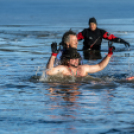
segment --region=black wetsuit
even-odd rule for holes
[[[95,28],[97,29],[95,31],[91,31],[91,30],[92,29],[89,28],[85,29],[77,35],[78,40],[80,40],[84,39],[83,46],[84,44],[83,49],[86,50],[90,48],[93,50],[99,50],[101,49],[101,45],[102,39],[106,39],[114,42],[120,43],[124,43],[124,40],[116,37],[112,34],[110,34],[104,30],[99,28]]]

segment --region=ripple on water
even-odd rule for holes
[[[95,133],[134,133],[133,125],[134,123],[133,119],[134,99],[133,85],[134,81],[126,81],[125,78],[129,76],[133,75],[133,40],[134,32],[123,30],[119,31],[120,28],[125,29],[120,25],[111,25],[119,30],[113,32],[124,38],[132,44],[129,50],[120,44],[121,45],[115,44],[116,48],[114,55],[106,69],[101,72],[101,74],[97,73],[93,75],[81,78],[71,77],[73,76],[65,77],[61,75],[53,76],[45,76],[45,73],[42,75],[45,66],[51,54],[50,43],[56,41],[59,43],[64,32],[70,28],[67,27],[61,27],[33,26],[1,27],[4,31],[0,31],[1,35],[0,40],[0,92],[0,133],[4,134],[8,132],[17,134],[22,133]],[[107,51],[107,41],[103,41],[102,48]],[[91,64],[97,63],[100,61],[90,61],[84,60],[84,63]],[[74,27],[73,30],[79,31],[83,29],[83,25],[78,27]],[[82,47],[82,43],[80,43],[79,48],[80,50]],[[104,51],[101,55],[105,56]],[[110,26],[108,25],[103,27]]]

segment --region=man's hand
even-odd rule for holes
[[[54,41],[51,45],[52,56],[57,56],[58,51],[57,48],[57,43],[55,42]]]
[[[119,39],[121,44],[122,42],[126,47],[130,47],[130,44],[126,41],[122,39]]]
[[[124,41],[124,45],[127,47],[130,47],[130,44],[128,42]]]
[[[115,48],[114,46],[110,46],[109,49],[108,53],[108,57],[111,57],[113,54],[113,50],[114,52]]]
[[[55,42],[54,41],[51,45],[51,49],[52,53],[57,53],[58,52],[57,49],[57,43]]]

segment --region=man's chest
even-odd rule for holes
[[[96,32],[91,31],[87,31],[85,35],[85,39],[90,40],[95,40],[101,37],[101,35],[100,31],[94,31]]]

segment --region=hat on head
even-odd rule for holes
[[[70,49],[63,51],[62,56],[64,58],[70,59],[74,59],[81,58],[80,54],[77,52],[77,49],[74,49],[70,48]]]
[[[98,24],[97,23],[97,22],[95,18],[94,17],[89,19],[89,24],[92,23]]]

